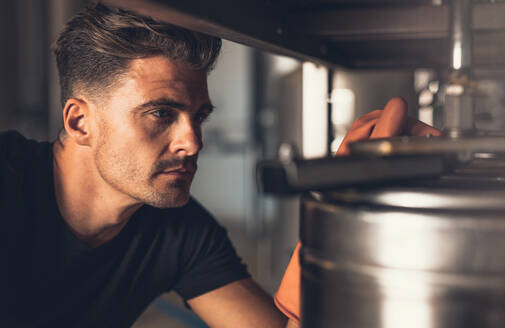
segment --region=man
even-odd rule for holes
[[[202,147],[201,126],[212,110],[207,89],[207,76],[220,50],[221,40],[98,4],[90,7],[70,20],[54,45],[61,83],[64,128],[55,143],[39,143],[27,140],[16,132],[0,133],[0,209],[3,235],[0,242],[2,251],[0,327],[129,327],[157,296],[169,290],[177,291],[198,315],[212,327],[283,327],[286,319],[274,306],[271,298],[254,283],[232,247],[224,229],[188,194],[195,170],[198,154]]]
[[[213,110],[207,90],[207,75],[219,54],[220,40],[102,5],[94,5],[72,19],[56,41],[54,48],[60,76],[64,127],[56,143],[37,143],[12,132],[0,133],[0,210],[4,234],[0,240],[3,264],[0,279],[2,295],[0,327],[129,327],[155,297],[168,290],[176,290],[200,317],[212,327],[283,327],[287,319],[274,306],[271,298],[254,283],[232,248],[225,232],[205,210],[188,195],[202,143],[200,127]],[[370,114],[352,129],[344,144],[369,137],[372,129],[381,131],[380,117],[388,117],[387,110]],[[295,274],[292,301],[300,303]],[[387,120],[395,123],[399,134],[406,120],[394,121],[394,115]],[[287,326],[297,325],[291,319]]]

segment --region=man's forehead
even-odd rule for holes
[[[158,56],[152,57],[131,60],[126,74],[133,78],[140,79],[155,83],[167,83],[169,82],[182,84],[183,83],[206,83],[207,75],[206,71],[193,69],[187,64],[182,62],[174,61],[162,56]]]
[[[210,103],[207,85],[207,76],[206,72],[197,71],[183,64],[177,63],[163,57],[153,57],[149,58],[132,60],[127,71],[123,74],[117,96],[124,97],[131,97],[135,94],[144,100],[149,99],[149,100],[166,97],[184,103],[194,102],[201,103]],[[192,104],[198,106],[200,104]]]

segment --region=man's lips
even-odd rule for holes
[[[187,167],[179,167],[181,168],[177,168],[164,171],[160,172],[160,174],[175,175],[187,176],[191,176],[194,175],[195,171],[195,169]]]

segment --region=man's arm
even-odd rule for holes
[[[235,327],[248,328],[256,327],[261,328],[269,328],[286,327],[287,319],[275,306],[271,297],[265,292],[251,279],[244,279],[226,285],[222,287],[191,299],[187,301],[197,315],[201,317],[210,327],[237,328]]]

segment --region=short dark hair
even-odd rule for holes
[[[129,11],[110,7],[100,3],[94,3],[75,16],[69,21],[52,46],[52,50],[56,58],[59,73],[62,107],[72,97],[78,88],[98,95],[112,85],[119,75],[125,72],[131,60],[161,55],[173,60],[184,62],[194,69],[209,71],[213,68],[221,48],[221,42],[219,38],[213,37],[139,15]]]

